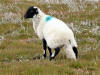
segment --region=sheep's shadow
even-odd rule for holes
[[[48,59],[49,59],[49,57],[48,55],[45,59],[42,54],[35,54],[37,55],[33,55],[35,56],[31,59],[35,60]],[[66,60],[66,55],[64,54],[60,54],[53,60]]]
[[[42,55],[38,54],[34,56],[33,59],[34,60],[38,60],[42,59]]]

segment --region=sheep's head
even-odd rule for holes
[[[25,19],[29,18],[33,18],[34,16],[38,14],[38,8],[33,6],[32,6],[28,8],[24,16]]]

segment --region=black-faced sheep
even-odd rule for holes
[[[63,47],[65,51],[68,58],[71,58],[76,60],[76,59],[78,55],[77,44],[74,38],[74,35],[71,29],[62,21],[54,17],[47,15],[41,11],[38,7],[31,6],[31,8],[30,6],[24,16],[26,18],[32,18],[33,20],[33,27],[35,32],[40,39],[41,40],[43,41],[43,45],[44,53],[43,55],[45,59],[46,55],[46,49],[48,48],[50,55],[50,60],[54,59],[57,55],[59,52],[61,47]],[[54,49],[55,51],[56,52],[52,53],[51,49]]]

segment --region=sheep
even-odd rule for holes
[[[40,39],[41,41],[42,39],[44,52],[43,56],[45,59],[47,54],[46,52],[47,48],[48,48],[50,55],[50,60],[54,59],[58,54],[60,52],[60,48],[63,47],[66,54],[67,58],[70,58],[76,60],[78,56],[77,44],[75,39],[74,36],[74,35],[71,29],[62,21],[52,16],[48,15],[47,15],[43,12],[37,7],[32,6],[28,8],[24,16],[25,19],[30,18],[32,18],[33,23],[33,27],[35,32]],[[54,51],[56,52],[52,53],[52,49],[56,50]]]

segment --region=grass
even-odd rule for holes
[[[100,41],[100,33],[99,35],[100,29],[100,18],[99,14],[100,6],[100,2],[96,3],[97,8],[93,8],[96,7],[92,4],[87,2],[85,3],[86,7],[85,6],[85,11],[80,10],[78,11],[68,11],[71,10],[66,4],[50,4],[50,6],[49,6],[45,3],[38,4],[36,1],[28,1],[24,0],[18,1],[15,5],[13,1],[9,0],[0,0],[0,9],[1,7],[0,14],[0,75],[99,75],[100,73],[100,64],[99,66],[100,60],[100,45],[99,47]],[[24,20],[23,17],[26,10],[29,6],[33,6],[32,5],[40,7],[46,14],[49,14],[58,18],[62,20],[66,23],[68,23],[69,27],[74,31],[77,42],[78,43],[79,57],[77,61],[74,61],[66,58],[66,55],[62,49],[58,56],[52,61],[49,61],[49,55],[46,59],[42,59],[42,58],[34,60],[33,58],[38,57],[42,55],[42,43],[38,38],[34,32],[32,26],[32,21],[30,20]],[[5,13],[10,13],[8,12],[12,12],[13,16],[9,14],[6,20]],[[1,37],[1,36],[5,38],[3,40]]]

